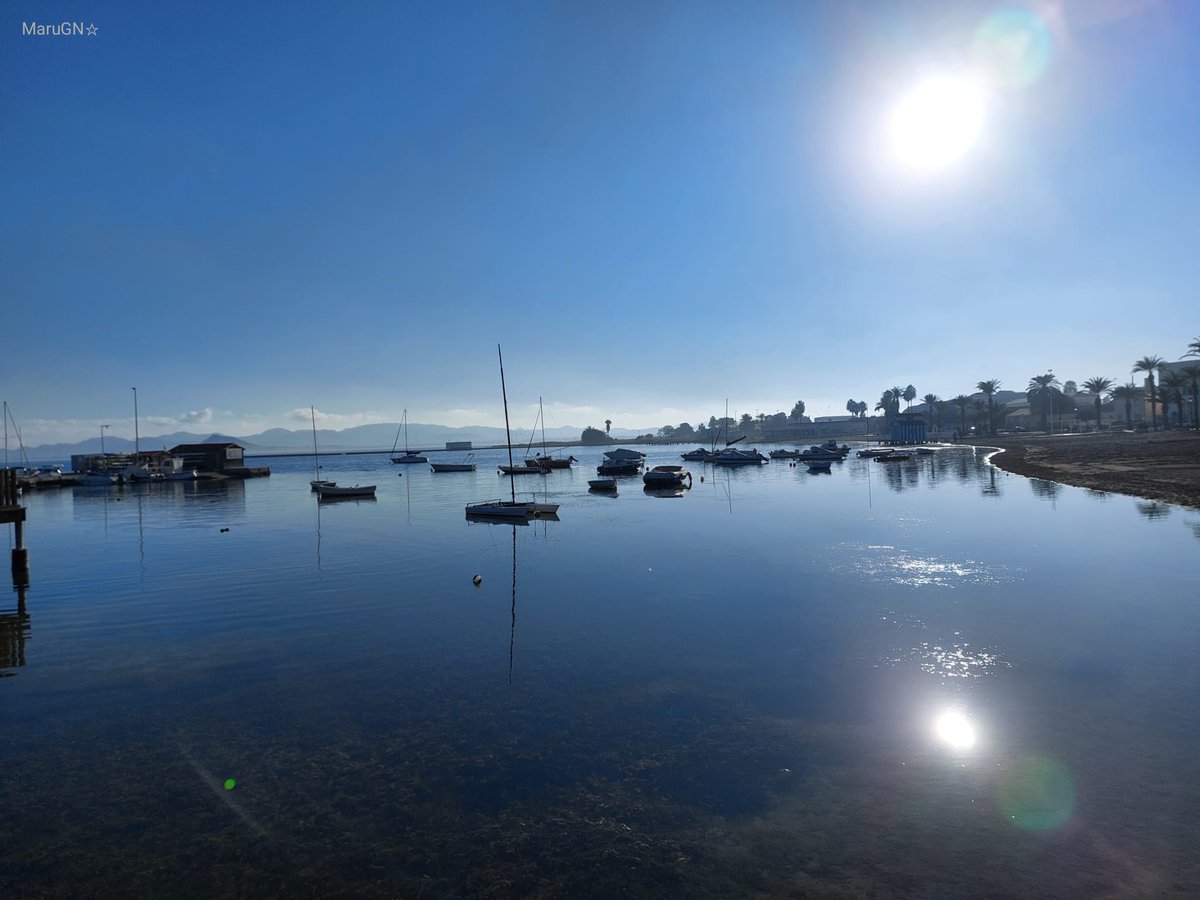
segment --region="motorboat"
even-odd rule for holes
[[[654,467],[643,474],[643,481],[647,488],[672,488],[691,487],[692,481],[691,473],[681,466],[675,465],[662,465]]]
[[[769,461],[768,457],[761,454],[757,449],[743,450],[730,447],[722,451],[711,460],[712,464],[726,466],[751,465],[758,465]]]
[[[716,451],[712,450],[707,450],[703,448],[699,448],[681,454],[681,458],[687,461],[692,461],[707,462],[717,455]]]
[[[597,474],[602,475],[635,475],[639,473],[642,467],[642,459],[625,459],[615,460],[605,459],[597,468]]]
[[[829,459],[809,459],[807,462],[809,472],[831,472],[831,467],[833,460]]]
[[[376,485],[358,486],[340,486],[329,483],[319,483],[313,487],[321,499],[358,497],[356,498],[375,498]]]
[[[797,450],[778,449],[770,451],[768,455],[772,459],[794,459],[801,458],[803,451]]]
[[[448,472],[465,472],[476,471],[476,465],[474,461],[474,454],[470,452],[461,463],[445,463],[447,462],[430,463],[431,469],[433,473]]]
[[[589,489],[593,491],[606,492],[611,492],[615,493],[617,490],[617,483],[616,478],[608,477],[606,478],[593,479],[588,481]]]
[[[878,457],[890,454],[894,452],[893,448],[883,447],[875,447],[873,448],[865,448],[858,451],[857,456],[861,458],[871,458]]]
[[[906,461],[912,458],[912,454],[905,452],[900,452],[892,451],[882,455],[877,455],[874,459],[878,462],[895,462]]]

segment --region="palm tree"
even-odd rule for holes
[[[1049,416],[1053,403],[1055,394],[1060,393],[1058,378],[1049,372],[1043,375],[1035,376],[1031,379],[1027,388],[1027,394],[1032,407],[1035,401],[1042,407],[1043,430],[1049,432]]]
[[[1141,388],[1132,382],[1115,387],[1110,391],[1110,396],[1114,402],[1120,400],[1124,402],[1125,414],[1125,423],[1128,427],[1131,423],[1132,403],[1142,398],[1143,392]]]
[[[1190,386],[1190,379],[1179,371],[1169,371],[1165,374],[1160,376],[1160,387],[1162,388],[1164,425],[1168,424],[1168,401],[1174,401],[1178,410],[1178,423],[1183,425],[1183,414],[1184,390]]]
[[[1000,379],[990,379],[977,383],[976,388],[987,396],[988,411],[988,433],[993,435],[995,430],[994,409],[994,395],[1001,385]]]
[[[883,392],[879,401],[873,409],[884,412],[885,424],[890,424],[890,422],[899,412],[899,403],[902,397],[903,390],[897,387],[894,387]]]
[[[928,393],[922,397],[922,401],[926,404],[927,413],[928,413],[930,426],[936,429],[937,425],[936,412],[936,405],[941,399],[934,394]]]
[[[1147,379],[1149,383],[1152,420],[1152,428],[1157,428],[1156,402],[1157,402],[1154,372],[1164,364],[1165,360],[1157,356],[1145,356],[1134,363],[1131,372],[1143,371],[1147,373]]]
[[[959,394],[950,401],[959,407],[960,426],[959,435],[965,435],[966,431],[966,418],[965,420],[966,407],[970,404],[971,399],[965,395]]]
[[[982,400],[972,399],[971,403],[977,428],[984,423],[985,418],[989,415],[989,411],[988,404]]]
[[[608,436],[611,427],[612,421],[609,419],[605,419],[605,427],[606,425],[605,432],[606,436]]]
[[[1100,430],[1101,420],[1101,395],[1112,387],[1113,383],[1110,379],[1102,377],[1094,377],[1082,383],[1083,387],[1094,395],[1094,403],[1096,415],[1097,430]]]
[[[907,404],[906,409],[910,409],[912,401],[916,398],[917,394],[915,387],[911,384],[908,384],[901,393],[902,397]]]
[[[1190,421],[1193,426],[1200,423],[1200,379],[1200,365],[1193,364],[1182,368],[1178,371],[1189,380],[1191,388],[1192,400],[1192,407]]]
[[[1188,344],[1188,351],[1182,356],[1200,356],[1200,336]]]

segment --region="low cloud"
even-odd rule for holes
[[[318,427],[335,430],[341,430],[362,425],[386,423],[393,420],[372,411],[364,411],[345,414],[331,413],[320,410],[312,410],[304,408],[296,408],[285,413],[284,417],[289,423],[311,425],[314,415]]]
[[[178,417],[179,423],[188,425],[193,424],[210,424],[213,419],[213,408],[209,407],[202,410],[196,411],[190,411]]]

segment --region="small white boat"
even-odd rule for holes
[[[893,452],[892,448],[882,447],[876,447],[872,448],[865,448],[858,451],[857,456],[861,458],[869,458],[887,455]]]

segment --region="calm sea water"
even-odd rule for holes
[[[631,478],[615,497],[587,493],[599,451],[576,448],[576,468],[517,481],[561,504],[559,521],[490,525],[465,522],[464,504],[508,494],[493,466],[500,454],[478,453],[479,472],[439,474],[374,456],[324,457],[325,477],[378,485],[377,500],[319,504],[309,490],[312,459],[263,459],[272,476],[248,481],[37,491],[26,496],[32,581],[20,616],[16,592],[0,606],[0,829],[0,897],[500,897],[505,896],[1156,897],[1200,895],[1200,512],[1011,477],[987,465],[983,453],[957,446],[900,466],[851,459],[823,476],[784,463],[727,471],[690,463],[695,486],[681,497],[649,495]],[[650,463],[677,462],[680,448],[655,448]]]

